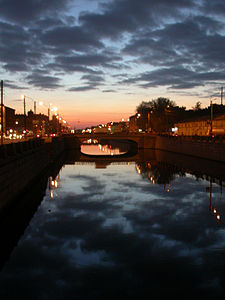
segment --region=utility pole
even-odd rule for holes
[[[221,87],[221,105],[223,105],[223,87]]]
[[[211,131],[210,134],[212,138],[213,128],[213,104],[211,99],[210,103],[211,109],[211,123],[210,121],[211,125],[210,123],[211,126],[210,131]]]
[[[23,101],[24,99],[24,128],[25,134],[24,132],[25,136],[26,139],[26,104],[25,95],[22,97],[24,97]]]
[[[3,80],[1,80],[1,145],[3,145],[4,137],[4,123],[3,108]]]
[[[36,101],[34,101],[34,114],[36,114]]]

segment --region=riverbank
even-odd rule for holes
[[[0,181],[1,185],[0,194],[0,210],[10,203],[12,199],[26,188],[31,182],[35,182],[35,178],[55,161],[60,154],[64,151],[64,143],[63,138],[56,138],[58,139],[53,139],[51,143],[44,143],[44,141],[40,139],[33,139],[28,141],[3,145],[0,146]]]
[[[219,141],[212,140],[204,141],[197,139],[186,139],[183,137],[158,136],[157,136],[156,135],[155,148],[156,150],[160,150],[167,151],[175,153],[187,155],[216,161],[225,162],[225,144]]]

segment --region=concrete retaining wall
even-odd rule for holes
[[[70,150],[76,149],[80,150],[81,146],[81,142],[80,139],[75,136],[66,136],[65,135],[64,140],[65,149]]]
[[[189,140],[185,140],[184,138],[176,137],[171,137],[157,136],[156,140],[155,149],[173,152],[182,154],[189,155],[196,157],[218,161],[225,162],[225,144],[219,142],[217,143],[213,141],[206,141],[208,142]]]
[[[156,136],[151,136],[145,135],[147,136],[142,136],[144,137],[140,138],[138,145],[138,148],[141,149],[154,149],[155,147],[156,140]]]
[[[18,143],[13,144],[9,144],[0,146],[0,210],[9,203],[11,199],[12,199],[19,193],[31,182],[46,168],[56,159],[58,155],[63,152],[64,148],[64,140],[59,138],[52,140],[52,143],[44,143],[44,141],[36,139]]]

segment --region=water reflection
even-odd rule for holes
[[[181,160],[168,154],[149,151],[139,153],[129,158],[125,156],[116,162],[114,157],[107,161],[107,168],[101,169],[94,168],[98,158],[91,159],[79,153],[69,153],[66,160],[66,165],[62,168],[58,177],[52,174],[43,200],[21,239],[1,273],[0,279],[2,300],[20,296],[24,299],[71,299],[71,294],[76,299],[161,299],[170,298],[188,299],[193,298],[218,299],[224,297],[225,233],[223,218],[218,221],[215,217],[211,218],[208,213],[214,215],[214,208],[219,212],[224,212],[225,207],[224,200],[223,176],[217,175],[225,169],[218,171],[218,165],[213,163],[201,168],[204,163],[185,159]],[[210,173],[204,173],[204,168],[209,168]],[[178,165],[172,163],[175,158]],[[51,190],[54,194],[54,198],[51,197]],[[216,184],[217,180],[221,185]]]
[[[126,153],[131,149],[130,144],[129,142],[122,142],[111,140],[102,140],[101,143],[97,140],[93,139],[89,139],[81,145],[81,153],[91,155],[102,155],[107,156],[107,155],[111,156],[116,155],[120,155]]]
[[[55,186],[58,179],[58,174],[65,160],[64,156],[59,157],[57,162],[49,166],[49,169],[44,172],[39,176],[28,186],[24,192],[20,193],[16,199],[11,203],[7,206],[4,207],[4,209],[0,210],[0,233],[1,237],[0,258],[0,271],[6,260],[10,257],[11,252],[18,242],[36,211],[46,193],[47,189],[47,184],[49,183],[50,195],[52,191],[51,187],[53,182],[55,182]]]

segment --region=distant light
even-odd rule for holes
[[[213,213],[216,213],[217,212],[215,208],[214,207]]]
[[[221,216],[220,218],[220,215],[218,215],[216,216],[217,220],[220,220]]]
[[[142,132],[142,129],[139,129],[139,132]]]
[[[172,132],[176,132],[178,129],[178,127],[173,127],[175,128],[171,128],[171,130]]]
[[[124,118],[122,118],[122,122],[124,122]]]
[[[43,101],[39,101],[39,105],[42,106],[43,106],[44,102],[43,104]]]
[[[21,99],[24,99],[25,97],[25,95],[21,95]]]

